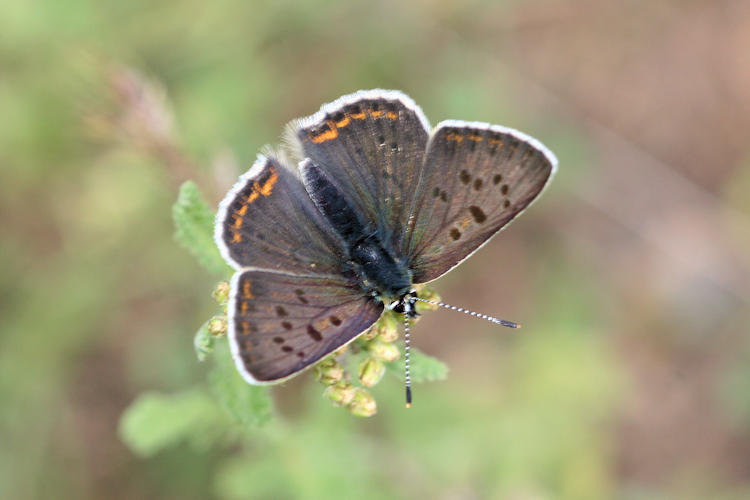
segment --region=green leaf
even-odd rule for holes
[[[213,351],[215,338],[208,329],[209,320],[204,323],[196,333],[194,337],[193,344],[196,355],[199,361],[204,361],[208,355]]]
[[[418,383],[443,380],[447,377],[448,369],[447,365],[438,359],[434,357],[427,355],[417,349],[412,347],[410,351],[410,374],[412,382]],[[403,358],[391,363],[387,363],[388,371],[400,379],[404,380],[404,362]]]
[[[142,457],[149,457],[166,448],[182,441],[189,441],[196,445],[211,443],[217,435],[221,433],[226,423],[215,402],[205,390],[191,389],[186,391],[173,394],[164,394],[151,392],[140,395],[124,412],[119,423],[119,434],[121,439],[133,452]]]
[[[270,419],[272,405],[269,392],[267,387],[250,385],[242,377],[237,370],[231,357],[226,340],[222,342],[216,342],[214,359],[215,363],[214,367],[209,374],[208,381],[214,394],[222,406],[235,421],[245,426],[259,426],[264,424]]]
[[[213,238],[214,226],[214,213],[203,200],[200,191],[193,181],[185,181],[180,188],[177,200],[172,209],[176,232],[175,236],[178,242],[192,253],[202,266],[212,273],[224,276],[231,270],[221,256]]]

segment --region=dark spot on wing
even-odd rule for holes
[[[471,176],[467,170],[461,170],[459,177],[462,183],[466,185],[467,183],[468,185],[471,180]]]
[[[452,228],[450,231],[450,235],[453,240],[458,240],[461,236],[461,235],[460,231],[456,228]]]
[[[505,199],[507,200],[504,200],[503,205],[504,208],[508,208],[510,205],[511,204],[509,200]]]
[[[275,311],[276,309],[276,313],[279,317],[283,317],[288,316],[288,314],[286,310],[281,306],[276,306]]]
[[[471,206],[470,205],[469,210],[472,216],[477,223],[482,223],[487,220],[485,219],[487,218],[485,213],[484,213],[480,207],[476,206]]]
[[[330,316],[330,320],[333,325],[337,326],[341,325],[342,322],[341,319],[336,316]]]
[[[298,357],[303,358],[305,357],[305,353],[302,351],[298,351],[296,354]]]
[[[508,184],[503,184],[501,187],[501,193],[504,195],[508,194],[509,188]]]
[[[483,183],[482,179],[478,178],[476,178],[473,185],[475,190],[477,191],[481,190]]]
[[[285,342],[285,340],[281,337],[277,337],[279,336],[275,337],[274,336],[273,341],[276,343],[281,344]]]
[[[440,199],[444,202],[447,202],[448,200],[447,194],[445,191],[441,191],[440,195]]]
[[[503,177],[501,174],[496,174],[493,178],[493,184],[496,185],[500,182],[502,181]]]
[[[437,197],[440,195],[440,189],[437,187],[435,187],[432,192],[432,196],[436,198]]]
[[[310,324],[308,324],[307,329],[307,333],[311,338],[317,342],[322,340],[322,334]]]
[[[291,323],[287,321],[283,321],[281,324],[283,328],[284,328],[287,330],[291,330],[293,327],[292,323]]]
[[[292,352],[293,350],[293,348],[291,346],[285,345],[281,347],[282,351],[287,352]]]

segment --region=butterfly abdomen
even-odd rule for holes
[[[410,290],[411,283],[411,274],[405,263],[396,259],[391,251],[384,246],[377,233],[372,230],[373,223],[361,220],[353,208],[346,194],[331,181],[321,167],[308,160],[301,165],[303,180],[309,195],[320,212],[329,222],[338,235],[343,239],[348,251],[351,266],[358,276],[365,290],[385,298],[399,297]]]

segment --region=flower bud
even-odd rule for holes
[[[369,343],[367,350],[371,357],[379,361],[390,362],[394,361],[400,358],[400,352],[398,347],[394,344],[381,341],[377,339]]]
[[[417,294],[419,298],[436,302],[440,302],[441,298],[434,290],[426,286],[419,290]],[[439,306],[425,302],[417,301],[416,304],[416,311],[420,314],[426,311],[432,311],[437,310]]]
[[[348,345],[343,345],[332,353],[333,357],[337,357],[341,356],[346,353],[348,349]]]
[[[376,324],[375,327],[378,333],[378,339],[379,339],[385,342],[395,342],[398,338],[398,332],[399,322],[395,314],[389,311],[382,315]]]
[[[373,325],[362,334],[361,334],[359,338],[363,340],[368,341],[373,339],[378,335],[378,331],[376,327],[376,325]]]
[[[374,387],[382,378],[386,369],[385,365],[379,361],[371,358],[367,358],[360,363],[358,373],[359,371],[359,380],[362,385],[366,387]]]
[[[354,396],[351,402],[348,406],[348,409],[353,415],[361,417],[368,417],[374,415],[377,410],[376,402],[372,395],[366,390],[359,388],[355,388]]]
[[[331,385],[342,380],[344,373],[343,367],[333,358],[328,358],[316,364],[313,370],[318,381],[325,385]]]
[[[207,326],[208,331],[211,335],[215,337],[219,337],[225,335],[227,331],[227,318],[224,316],[214,316],[208,321]]]
[[[225,305],[228,301],[230,290],[230,284],[226,281],[220,281],[217,285],[212,294],[215,300],[221,305]]]
[[[333,404],[337,406],[345,406],[351,403],[355,396],[355,388],[350,383],[344,382],[338,382],[326,388],[323,395],[332,401]]]

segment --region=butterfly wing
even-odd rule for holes
[[[363,295],[359,288],[343,277],[306,276],[255,270],[243,270],[236,273],[232,280],[228,311],[229,321],[228,334],[236,366],[245,379],[251,384],[263,384],[280,382],[306,368],[353,339],[375,322],[383,311],[383,305]]]
[[[392,245],[400,238],[401,232],[409,217],[409,204],[417,185],[427,143],[429,125],[421,110],[408,96],[396,91],[370,90],[348,95],[322,107],[315,115],[294,122],[290,125],[291,141],[299,158],[309,158],[323,170],[345,192],[349,194],[355,210],[374,226],[370,229],[378,232],[381,242]]]
[[[557,159],[545,146],[535,139],[513,129],[485,124],[449,120],[439,124],[431,134],[420,179],[410,210],[413,217],[404,228],[404,235],[399,247],[401,254],[407,256],[415,283],[428,282],[440,276],[469,256],[520,213],[538,196],[547,183],[556,167]]]
[[[314,206],[298,177],[275,158],[260,155],[254,165],[234,186],[220,204],[215,225],[215,240],[224,258],[236,269],[250,267],[306,274],[337,274],[341,272],[341,263],[345,253],[340,240]]]

